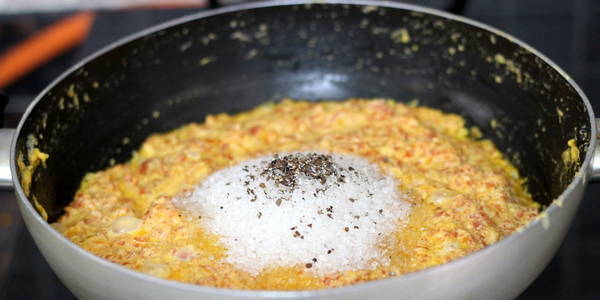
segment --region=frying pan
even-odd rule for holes
[[[588,181],[598,179],[600,171],[596,123],[589,101],[573,80],[550,60],[524,43],[505,33],[477,22],[435,10],[404,4],[374,1],[285,1],[256,3],[200,13],[148,29],[109,46],[76,65],[46,88],[29,107],[17,129],[2,130],[0,134],[3,186],[14,188],[24,220],[35,241],[52,268],[77,297],[89,299],[126,299],[269,298],[328,298],[509,299],[517,296],[534,280],[554,254],[571,222]],[[308,100],[383,97],[406,101],[418,99],[420,104],[459,114],[495,143],[518,168],[535,200],[544,206],[541,216],[519,231],[491,246],[449,263],[399,277],[326,290],[294,292],[274,291],[246,291],[203,287],[155,278],[112,263],[86,252],[53,230],[48,223],[56,220],[70,201],[84,174],[127,161],[135,149],[152,133],[167,131],[189,122],[200,121],[208,114],[223,112],[235,113],[251,108],[265,101],[276,101],[284,97]],[[24,190],[24,175],[17,167],[18,160],[28,166],[27,151],[34,146],[49,154],[48,161],[34,170],[29,193]],[[32,202],[39,203],[47,213],[48,222],[39,215]]]

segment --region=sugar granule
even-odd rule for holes
[[[220,236],[220,240],[227,249],[225,261],[254,275],[266,268],[300,265],[319,276],[342,271],[373,268],[390,261],[379,245],[384,238],[404,223],[409,211],[408,197],[398,191],[397,184],[392,178],[381,173],[377,166],[360,157],[316,152],[290,152],[260,157],[213,173],[190,193],[173,199],[176,206],[194,216],[210,232]]]

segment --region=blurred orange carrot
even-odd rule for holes
[[[0,55],[0,88],[4,88],[22,76],[44,63],[61,54],[71,48],[79,44],[86,38],[95,17],[93,12],[86,11],[73,14],[64,18],[42,30],[21,43],[7,50]]]

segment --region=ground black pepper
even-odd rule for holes
[[[344,182],[345,176],[339,175],[337,170],[339,167],[334,163],[331,155],[312,153],[295,153],[286,155],[282,157],[277,156],[271,161],[268,164],[261,174],[269,180],[273,180],[276,184],[290,188],[295,189],[298,183],[298,176],[303,175],[311,179],[318,180],[318,182],[324,185],[327,183],[329,177],[333,176],[337,177],[337,181]]]

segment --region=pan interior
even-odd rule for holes
[[[40,150],[50,155],[45,166],[35,169],[30,192],[46,210],[50,221],[56,220],[71,200],[84,174],[126,161],[150,134],[170,130],[189,122],[202,121],[207,114],[244,111],[266,101],[277,101],[284,97],[307,100],[384,97],[404,101],[417,100],[420,104],[459,114],[495,143],[518,168],[535,200],[546,206],[565,189],[581,164],[590,140],[590,127],[586,106],[575,90],[559,73],[540,58],[508,39],[475,26],[433,15],[396,8],[337,4],[315,4],[267,7],[231,12],[193,20],[150,33],[115,48],[82,65],[54,85],[41,99],[26,119],[17,142],[17,153],[26,153],[28,137],[35,137]],[[561,157],[572,139],[580,151],[580,161],[565,165]]]

